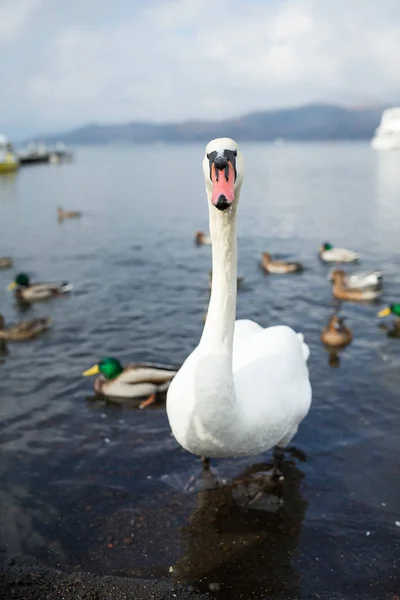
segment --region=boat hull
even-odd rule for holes
[[[3,163],[0,163],[0,174],[7,173],[11,173],[17,171],[19,167],[19,164],[15,162],[14,163],[10,162],[9,163],[5,162],[1,162]]]

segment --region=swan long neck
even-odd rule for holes
[[[236,207],[232,207],[228,212],[220,212],[209,203],[210,219],[210,231],[212,243],[212,283],[211,294],[207,316],[200,344],[223,349],[232,355],[234,327],[236,314],[237,278],[237,252],[236,229]]]

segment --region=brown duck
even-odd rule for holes
[[[211,245],[211,240],[210,236],[206,236],[203,231],[197,231],[194,237],[195,243],[197,246],[206,245]]]
[[[335,269],[330,273],[330,278],[333,284],[332,288],[333,296],[338,299],[352,301],[369,301],[374,300],[382,294],[382,289],[377,286],[365,287],[359,288],[349,287],[346,283],[348,275],[343,269]]]
[[[265,272],[273,274],[287,274],[301,272],[303,268],[302,264],[298,262],[291,262],[280,260],[273,260],[271,254],[267,252],[263,252],[261,260],[261,266]]]
[[[2,269],[9,268],[13,266],[13,261],[11,257],[0,257],[0,269]]]
[[[352,340],[352,332],[344,323],[345,317],[340,317],[335,313],[330,319],[327,325],[323,330],[321,334],[321,341],[327,346],[337,348],[343,348],[350,344]]]
[[[0,314],[0,340],[7,341],[23,341],[35,338],[44,331],[49,328],[51,320],[49,317],[45,317],[28,320],[13,324],[6,327],[4,317]]]
[[[66,219],[71,219],[78,218],[82,216],[82,212],[78,211],[66,211],[60,207],[56,209],[58,210],[57,211],[58,221],[62,221]]]

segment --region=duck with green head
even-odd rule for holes
[[[48,299],[57,296],[64,295],[72,289],[72,285],[66,282],[49,282],[31,283],[29,276],[25,273],[20,273],[15,277],[14,281],[9,284],[7,288],[9,290],[15,290],[15,295],[18,300],[29,303]]]
[[[400,337],[400,303],[394,303],[378,312],[377,316],[381,318],[392,315],[396,317],[393,322],[391,329],[386,325],[381,326],[387,333],[388,337]]]
[[[173,369],[148,363],[133,363],[123,367],[121,363],[118,359],[111,357],[107,357],[102,359],[91,368],[83,372],[83,376],[99,375],[95,378],[94,387],[96,392],[108,398],[132,399],[148,397],[138,407],[143,408],[155,402],[158,394],[167,391],[169,385],[176,373]]]
[[[361,255],[359,253],[343,248],[337,248],[333,246],[330,242],[324,242],[320,247],[319,251],[319,255],[320,259],[324,262],[330,262],[345,263],[354,262],[360,259]]]

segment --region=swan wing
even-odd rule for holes
[[[276,326],[260,330],[244,338],[241,346],[234,347],[233,372],[237,402],[240,407],[244,430],[253,430],[255,438],[252,443],[259,444],[260,449],[272,446],[283,441],[287,443],[296,432],[300,421],[307,415],[311,402],[311,389],[306,361],[310,353],[302,335],[285,326]]]

